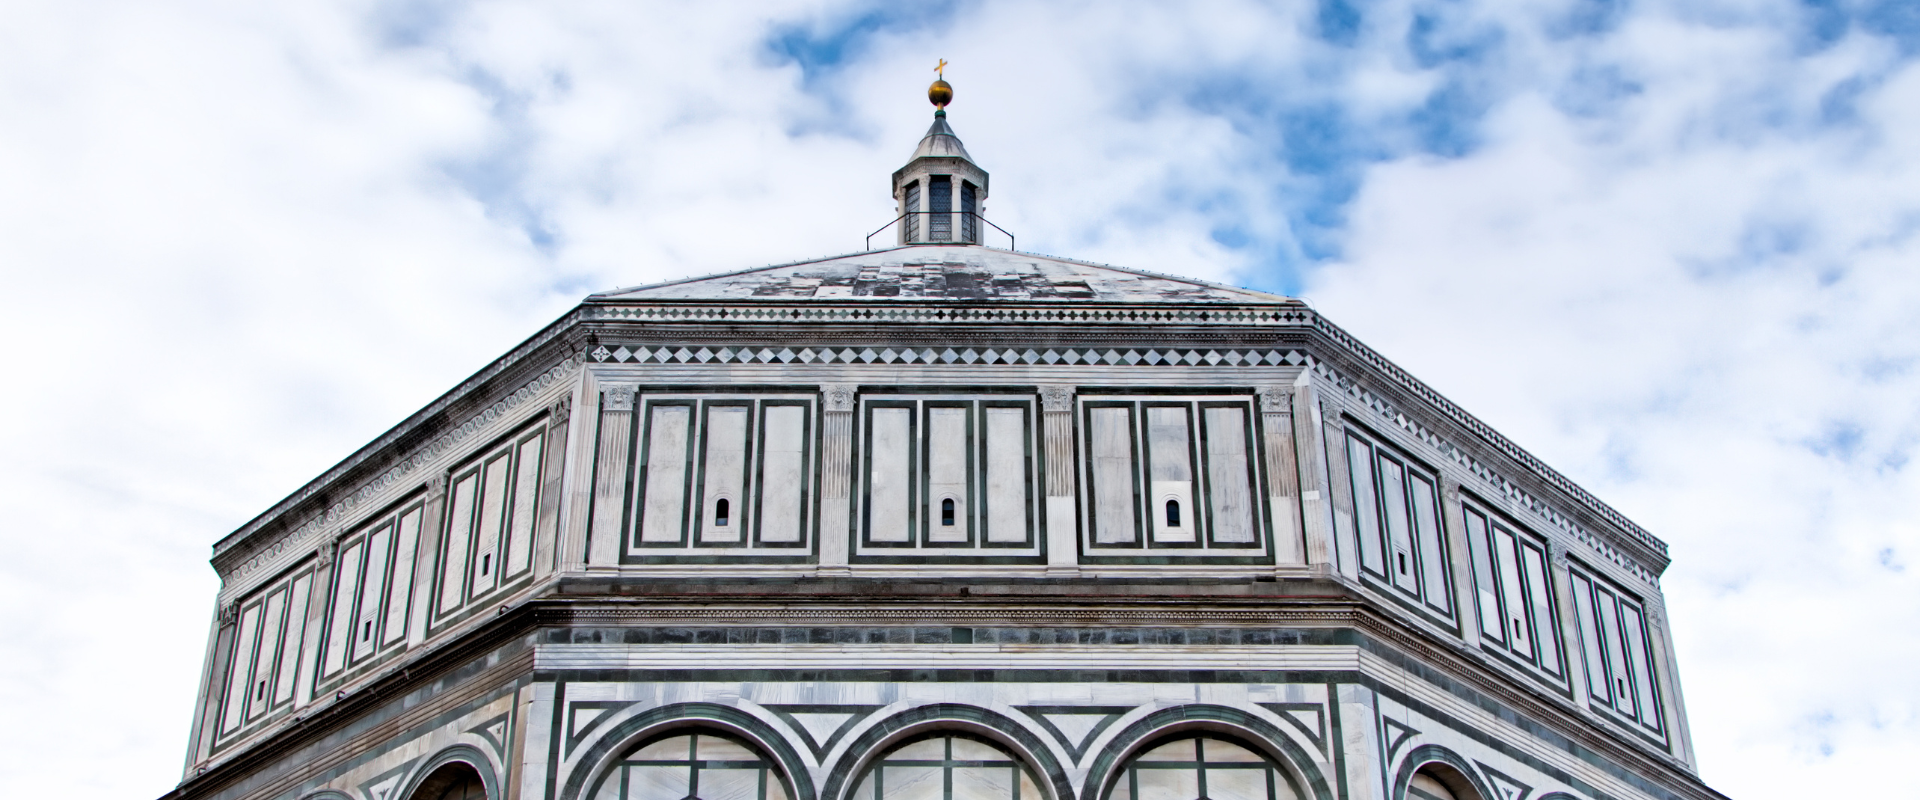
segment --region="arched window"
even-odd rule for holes
[[[748,744],[728,736],[701,732],[671,736],[645,743],[617,761],[592,796],[597,800],[787,800],[790,796],[782,776],[775,764]]]
[[[1407,796],[1412,800],[1459,800],[1456,796],[1448,787],[1433,776],[1424,771],[1414,773],[1409,784]]]
[[[1181,510],[1178,500],[1168,499],[1165,504],[1166,527],[1171,528],[1177,528],[1181,527]]]
[[[964,735],[943,733],[901,745],[870,764],[849,800],[1046,800],[1032,773],[1020,760],[991,743]]]
[[[716,501],[715,506],[715,527],[725,527],[729,525],[730,509],[730,501],[724,497]]]
[[[952,498],[942,499],[941,506],[941,522],[942,526],[950,527],[955,525],[955,503]]]
[[[1301,796],[1288,775],[1265,756],[1235,742],[1207,736],[1174,740],[1154,746],[1135,758],[1121,771],[1108,796],[1109,800],[1296,800]]]
[[[410,796],[410,800],[487,800],[484,784],[480,776],[471,765],[457,761],[453,761],[438,767],[416,787]]]

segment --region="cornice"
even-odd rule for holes
[[[1495,490],[1497,496],[1508,498],[1545,518],[1614,563],[1635,571],[1651,583],[1669,565],[1668,545],[1577,484],[1320,315],[1315,314],[1315,332],[1334,348],[1312,348],[1319,355],[1312,367],[1343,392],[1461,464]],[[1381,393],[1370,391],[1339,371],[1340,366],[1362,370],[1385,380],[1385,390],[1432,410],[1462,434],[1480,442],[1538,482],[1532,493],[1473,454],[1398,408]],[[1565,505],[1588,512],[1600,526],[1600,535],[1582,525],[1536,493],[1543,491],[1561,495]]]
[[[269,762],[273,756],[334,734],[379,704],[439,680],[450,671],[539,629],[699,622],[746,625],[964,624],[1000,620],[1021,624],[1081,625],[1099,627],[1176,624],[1193,626],[1265,624],[1308,629],[1350,629],[1454,680],[1559,733],[1588,751],[1695,800],[1726,800],[1671,756],[1650,750],[1570,708],[1565,698],[1555,699],[1477,661],[1464,646],[1407,623],[1363,598],[1338,596],[1185,599],[1053,597],[1041,596],[996,597],[976,595],[949,598],[825,597],[793,602],[717,601],[712,596],[545,597],[528,600],[444,643],[387,668],[383,675],[274,728],[180,785],[165,798],[208,796]],[[531,648],[491,666],[430,703],[435,708],[477,696],[533,672]],[[355,735],[355,741],[382,741],[425,712],[412,708],[405,717]],[[326,765],[313,763],[273,780],[276,787],[290,787]],[[345,758],[355,751],[350,742],[331,749]]]
[[[579,312],[576,308],[359,450],[214,545],[213,565],[224,579],[246,563],[243,573],[252,573],[263,557],[270,560],[302,545],[317,532],[339,526],[349,510],[388,487],[532,396],[577,369],[582,357],[577,344]],[[541,365],[544,357],[558,361],[503,398],[474,410],[475,395],[504,377]],[[377,466],[383,456],[396,462],[342,492],[340,485]],[[280,525],[286,532],[262,543],[257,534]],[[466,410],[468,415],[455,421],[447,418]]]

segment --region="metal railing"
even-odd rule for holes
[[[976,212],[950,211],[906,212],[866,236],[865,249],[870,250],[872,237],[894,227],[910,217],[930,217],[937,215],[963,218],[959,237],[955,237],[951,225],[947,229],[948,239],[932,239],[932,219],[913,220],[922,224],[916,228],[924,231],[925,235],[918,234],[909,238],[920,243],[943,243],[980,244],[981,222],[1009,238],[1008,250],[1017,250],[1015,236]],[[968,238],[967,233],[975,234]]]

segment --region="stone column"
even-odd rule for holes
[[[1074,417],[1075,395],[1074,386],[1041,386],[1045,469],[1045,516],[1047,535],[1047,572],[1078,573],[1079,540],[1074,449]]]
[[[316,675],[322,656],[319,649],[324,633],[324,626],[334,590],[333,569],[338,542],[334,531],[321,534],[321,544],[316,548],[312,587],[310,591],[300,659],[294,691],[293,706],[297,710],[312,702]],[[410,638],[414,635],[410,629]]]
[[[1480,623],[1470,550],[1458,482],[1441,472],[1439,476],[1441,496],[1441,528],[1446,537],[1451,578],[1454,586],[1453,598],[1464,642],[1473,648],[1480,645]],[[1563,550],[1559,555],[1557,580],[1563,584],[1566,580]],[[1571,617],[1571,607],[1560,598],[1566,616]]]
[[[421,644],[426,637],[437,597],[435,591],[435,574],[439,565],[439,555],[445,528],[446,499],[450,478],[450,472],[443,471],[429,477],[425,482],[420,539],[416,552],[415,573],[412,585],[412,600],[405,647],[411,649]]]
[[[1655,595],[1649,597],[1644,605],[1653,661],[1656,666],[1655,686],[1660,690],[1662,709],[1672,752],[1687,764],[1698,767],[1682,692],[1671,638],[1664,612],[1664,598]]]
[[[822,442],[818,540],[818,571],[820,575],[843,576],[850,574],[849,564],[851,533],[852,445],[855,421],[854,412],[857,387],[843,384],[822,385]]]
[[[1305,565],[1307,552],[1300,521],[1298,465],[1294,443],[1292,390],[1282,387],[1267,387],[1259,395],[1264,441],[1264,460],[1268,483],[1269,507],[1277,566]]]
[[[201,706],[197,711],[192,731],[192,742],[187,765],[187,775],[192,776],[195,767],[208,759],[219,729],[219,713],[231,672],[230,666],[237,629],[238,604],[237,600],[219,605],[213,623],[214,629],[206,665]]]
[[[1562,646],[1563,670],[1573,691],[1572,698],[1577,707],[1586,708],[1589,702],[1589,684],[1586,676],[1583,649],[1578,628],[1576,599],[1573,594],[1569,565],[1569,555],[1564,545],[1550,539],[1545,542],[1549,561],[1550,584],[1549,589],[1560,611],[1558,632]],[[1465,608],[1477,608],[1475,598],[1469,597],[1461,615],[1464,631],[1468,615]],[[1471,644],[1478,645],[1479,621],[1473,621]]]
[[[627,385],[607,385],[602,392],[590,522],[586,561],[589,566],[608,567],[617,565],[625,533],[623,529],[632,458],[630,452],[633,429],[635,387]]]
[[[555,401],[548,410],[547,433],[543,444],[539,500],[534,531],[533,564],[533,579],[538,581],[551,575],[558,567],[558,545],[559,519],[562,501],[572,396],[568,394]]]
[[[1337,552],[1334,541],[1334,528],[1328,463],[1329,450],[1322,439],[1321,408],[1311,381],[1311,372],[1303,372],[1293,387],[1293,419],[1306,563],[1329,572],[1334,571]]]

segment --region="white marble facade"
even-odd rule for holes
[[[1698,781],[1660,590],[1665,544],[1295,300],[1131,270],[964,244],[920,244],[591,296],[567,316],[215,546],[222,581],[183,781],[168,797],[234,800],[1312,800],[1527,800],[1721,797]]]

